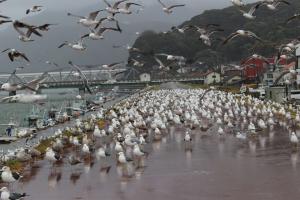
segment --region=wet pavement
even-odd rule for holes
[[[291,150],[289,139],[284,129],[276,127],[273,131],[266,131],[260,134],[256,139],[246,140],[240,140],[231,134],[221,137],[216,134],[217,127],[212,127],[207,133],[199,130],[193,130],[192,135],[193,139],[191,144],[183,142],[185,129],[170,127],[168,133],[160,141],[147,144],[144,149],[150,154],[145,161],[146,167],[135,170],[134,175],[130,178],[119,175],[120,167],[116,163],[113,154],[109,160],[94,160],[92,164],[90,162],[71,168],[66,161],[60,166],[53,168],[47,161],[40,161],[24,173],[25,177],[21,182],[14,185],[14,190],[18,192],[26,192],[31,196],[26,199],[37,200],[71,200],[75,199],[92,200],[126,200],[141,199],[145,200],[160,199],[167,200],[171,199],[186,200],[190,199],[217,200],[223,199],[266,200],[298,199],[300,195],[300,180],[299,159],[298,153]],[[111,165],[111,170],[100,170],[104,163]]]

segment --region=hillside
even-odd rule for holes
[[[258,9],[256,13],[257,18],[254,20],[250,20],[243,17],[238,9],[232,6],[224,9],[216,9],[206,11],[199,15],[194,17],[190,20],[183,23],[179,27],[186,25],[198,25],[211,23],[220,24],[224,32],[216,34],[213,38],[216,38],[211,47],[205,46],[199,39],[199,34],[192,31],[188,31],[184,34],[173,32],[166,34],[149,31],[144,32],[135,42],[134,47],[147,51],[152,50],[157,53],[164,53],[176,55],[181,55],[187,58],[189,63],[204,62],[211,66],[215,66],[220,63],[237,62],[255,52],[265,56],[271,56],[275,54],[277,45],[290,39],[294,39],[300,36],[300,21],[296,20],[288,25],[284,25],[284,21],[293,14],[300,10],[300,0],[290,0],[292,6],[280,5],[278,10],[274,11],[269,10],[264,6]],[[247,38],[237,38],[227,45],[222,46],[220,41],[238,29],[251,30],[265,41],[263,44]],[[151,71],[153,65],[156,64],[154,60],[151,56],[144,56],[137,58],[137,53],[131,53],[129,58],[136,58],[147,62],[147,65],[140,71]],[[247,8],[248,10],[251,5],[248,5]]]

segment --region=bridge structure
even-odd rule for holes
[[[111,69],[105,70],[101,69],[93,70],[83,70],[82,72],[88,81],[89,87],[95,87],[101,89],[110,89],[116,86],[123,88],[132,89],[142,88],[148,85],[157,85],[162,83],[171,82],[194,83],[204,83],[203,78],[174,78],[160,79],[148,81],[136,80],[116,80],[115,77],[118,74],[126,72],[128,69]],[[82,78],[78,72],[74,70],[69,71],[62,71],[42,73],[28,73],[6,74],[0,74],[0,85],[8,82],[14,84],[27,83],[44,75],[46,77],[42,84],[40,84],[40,89],[46,89],[69,88],[77,88],[84,92],[85,88]]]

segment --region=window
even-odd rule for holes
[[[267,74],[267,78],[273,78],[273,74]]]

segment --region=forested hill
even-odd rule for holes
[[[156,53],[164,53],[176,55],[181,55],[187,58],[189,63],[194,63],[198,61],[204,62],[212,66],[220,63],[237,62],[255,52],[265,56],[270,56],[274,55],[276,51],[275,47],[284,42],[294,39],[300,36],[300,20],[295,20],[286,26],[285,20],[296,13],[300,12],[300,0],[290,0],[291,6],[281,4],[276,11],[272,11],[263,6],[258,9],[255,14],[257,16],[255,20],[250,20],[243,17],[241,13],[237,8],[233,6],[222,9],[209,10],[202,13],[183,23],[179,27],[186,25],[202,25],[210,23],[216,24],[220,24],[220,27],[226,31],[213,35],[214,40],[211,47],[205,46],[199,38],[199,33],[192,31],[188,31],[183,34],[178,32],[160,33],[156,33],[150,30],[143,33],[135,42],[134,47],[138,48],[144,51],[153,51]],[[225,46],[221,45],[223,39],[238,29],[250,30],[256,34],[266,42],[262,43],[248,38],[237,38]],[[155,62],[152,56],[139,56],[134,52],[130,54],[130,58],[136,58],[148,62],[143,71],[149,70]],[[252,4],[246,7],[248,11]],[[176,12],[173,16],[176,17]]]

